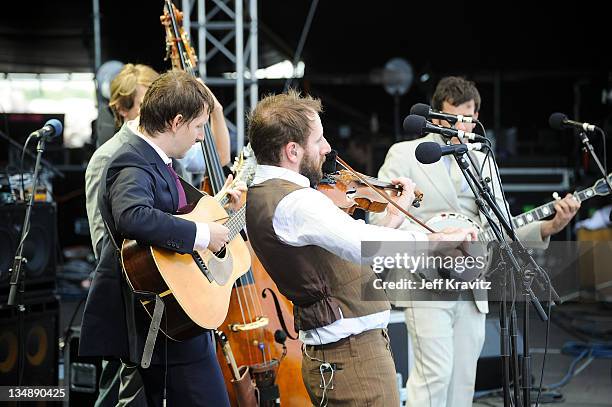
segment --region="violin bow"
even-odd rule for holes
[[[354,175],[363,183],[377,193],[390,204],[392,205],[402,213],[409,218],[427,230],[432,233],[436,233],[435,231],[426,225],[420,220],[411,214],[395,202],[386,194],[382,192],[377,189],[358,172],[351,168],[344,160],[337,156],[336,161],[346,169]]]

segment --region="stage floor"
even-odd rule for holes
[[[595,359],[586,368],[573,378],[563,387],[557,390],[563,397],[565,401],[553,403],[567,407],[612,407],[612,359]],[[580,341],[553,323],[551,323],[549,339],[549,352],[547,356],[543,384],[547,385],[560,382],[567,372],[574,357],[560,353],[560,349],[569,341]],[[532,313],[530,328],[532,334],[531,339],[533,359],[533,374],[536,379],[536,386],[539,382],[545,342],[546,325],[542,322]],[[503,406],[503,400],[499,397],[480,399],[474,403],[473,407],[496,406]],[[561,310],[569,310],[573,311],[593,309],[597,308],[600,315],[606,311],[601,309],[594,304],[588,306],[570,304],[561,306]],[[612,320],[612,311],[608,309],[608,320]],[[540,401],[540,405],[552,405],[543,403],[543,397]],[[534,397],[531,403],[535,403]]]

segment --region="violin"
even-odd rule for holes
[[[321,192],[328,196],[336,205],[351,215],[357,207],[372,212],[383,212],[389,203],[407,217],[431,233],[436,232],[399,205],[395,201],[401,194],[401,186],[383,182],[375,178],[364,175],[356,171],[337,155],[336,151],[332,150],[327,156],[322,168],[324,174],[327,174],[327,182],[321,182],[317,188]],[[419,208],[423,198],[423,193],[415,189],[415,198],[412,205]],[[336,171],[336,164],[340,164],[346,170]]]
[[[337,207],[352,215],[357,208],[361,209],[365,211],[379,213],[385,211],[389,202],[367,185],[359,178],[348,170],[341,170],[331,174],[325,174],[317,189],[331,199]],[[383,192],[391,199],[396,199],[400,197],[402,193],[401,185],[398,185],[381,181],[375,178],[360,174],[364,178],[376,189]],[[415,198],[411,206],[419,208],[423,198],[423,193],[415,189]]]

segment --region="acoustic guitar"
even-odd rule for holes
[[[124,272],[131,289],[136,292],[145,292],[159,295],[164,302],[165,308],[165,319],[159,329],[171,339],[179,341],[188,339],[201,334],[204,330],[217,328],[224,320],[227,314],[232,287],[235,281],[249,270],[251,263],[250,251],[239,232],[245,227],[245,204],[230,217],[223,206],[229,200],[223,189],[214,197],[202,195],[190,212],[173,216],[197,222],[217,222],[225,225],[230,231],[228,244],[218,252],[214,253],[209,250],[195,251],[190,254],[182,254],[166,249],[153,246],[140,245],[134,240],[124,240],[121,252],[121,259]],[[241,180],[246,182],[253,176],[256,163],[240,155],[235,166],[236,178],[232,185]],[[152,298],[141,302],[149,316],[153,316],[154,302]]]

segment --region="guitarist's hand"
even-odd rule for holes
[[[545,239],[550,236],[559,232],[566,227],[566,226],[576,214],[581,205],[573,196],[572,194],[567,194],[563,199],[559,199],[554,205],[556,213],[553,219],[543,222],[540,230],[542,238]]]
[[[210,234],[210,241],[208,247],[212,252],[216,252],[222,249],[229,241],[229,229],[225,226],[221,224],[214,222],[208,222],[207,224],[209,228]]]
[[[233,179],[233,174],[228,175],[228,176],[223,188],[223,189],[228,188],[226,192],[230,200],[228,207],[236,212],[243,204],[242,193],[247,191],[246,184],[242,181],[238,181],[229,189],[232,183]]]

